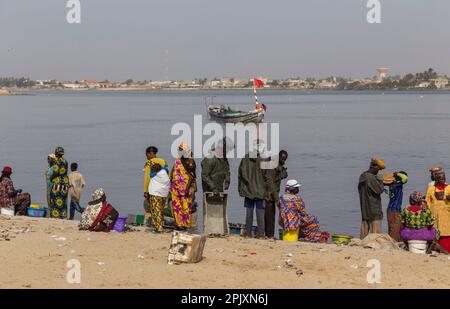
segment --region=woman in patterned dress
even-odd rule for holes
[[[82,215],[79,225],[79,230],[86,230],[98,232],[110,232],[113,228],[116,221],[119,215],[117,211],[107,200],[105,192],[103,188],[97,188],[92,194],[92,199],[89,203]]]
[[[53,174],[51,177],[52,187],[49,196],[49,201],[50,217],[60,219],[67,219],[67,201],[69,185],[68,172],[68,162],[64,158],[64,149],[61,147],[56,147],[55,154],[56,158],[53,165]]]
[[[177,228],[182,229],[187,229],[191,227],[191,214],[194,196],[196,188],[196,165],[194,159],[192,159],[191,150],[187,144],[183,143],[178,147],[179,154],[179,158],[176,159],[171,173],[171,186],[170,190],[171,196],[171,205]]]
[[[306,212],[305,203],[299,193],[300,184],[295,180],[288,180],[286,187],[285,192],[280,199],[280,210],[279,214],[280,220],[280,225],[284,231],[294,231],[299,230],[299,240],[307,242],[320,242],[322,235],[317,217]]]

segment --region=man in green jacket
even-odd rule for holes
[[[202,170],[201,176],[202,180],[202,184],[203,192],[223,192],[229,188],[230,182],[230,170],[229,163],[227,159],[227,153],[233,149],[232,141],[230,141],[226,138],[224,138],[212,149],[210,155],[202,160],[201,164]]]
[[[265,236],[273,239],[275,232],[275,226],[276,204],[279,201],[281,180],[287,178],[288,175],[286,167],[284,166],[286,161],[288,157],[288,153],[284,150],[281,150],[278,155],[278,165],[276,168],[263,170],[263,173],[265,181],[267,194],[265,200]]]
[[[266,185],[261,166],[262,159],[261,154],[264,147],[262,141],[257,141],[257,148],[255,152],[249,153],[242,159],[239,167],[238,180],[238,189],[240,196],[245,198],[244,202],[244,206],[246,209],[246,229],[245,236],[250,237],[252,236],[253,217],[254,208],[256,208],[257,230],[256,237],[263,238],[265,234],[265,209],[264,200],[266,197]]]

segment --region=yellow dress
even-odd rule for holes
[[[441,236],[450,236],[450,202],[446,198],[447,195],[450,195],[450,185],[447,185],[444,190],[439,190],[433,185],[429,186],[426,195],[426,201],[433,215],[436,219],[435,226],[439,231]],[[444,200],[438,200],[435,196],[435,192],[441,192],[444,191]]]

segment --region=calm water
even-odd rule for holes
[[[290,153],[287,165],[290,178],[296,178],[301,182],[307,209],[318,216],[324,229],[333,232],[357,235],[360,221],[359,205],[356,186],[360,173],[365,170],[372,155],[380,156],[387,162],[389,170],[406,170],[411,177],[405,191],[419,190],[423,192],[429,179],[428,168],[439,164],[449,168],[450,93],[312,93],[289,91],[272,91],[260,93],[260,100],[268,105],[267,122],[280,122],[281,146]],[[171,126],[178,121],[193,123],[193,114],[205,114],[204,97],[213,95],[215,103],[223,103],[250,109],[254,105],[251,91],[186,92],[113,93],[109,92],[43,92],[28,96],[0,96],[0,165],[11,165],[15,171],[13,177],[16,186],[30,192],[35,202],[44,204],[45,196],[44,171],[46,167],[46,156],[58,145],[65,146],[68,162],[77,161],[87,182],[87,188],[82,199],[83,204],[87,203],[91,190],[100,186],[105,188],[111,202],[122,213],[137,213],[142,211],[142,183],[145,146],[156,145],[160,148],[160,155],[171,161],[170,146],[174,138],[170,135]],[[231,222],[244,222],[244,210],[242,200],[237,193],[237,171],[239,159],[230,161],[232,170],[231,201],[228,214]]]

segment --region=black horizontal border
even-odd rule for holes
[[[283,289],[273,290],[195,289],[177,289],[171,290],[147,289],[133,290],[129,289],[113,290],[106,289],[96,290],[86,289],[58,290],[36,290],[32,289],[0,290],[0,302],[5,309],[8,304],[15,307],[22,305],[35,307],[42,305],[46,308],[89,308],[93,307],[100,308],[106,308],[110,306],[126,308],[166,307],[177,306],[177,308],[190,307],[217,308],[245,308],[249,307],[272,308],[283,306],[332,306],[332,308],[342,306],[359,308],[376,306],[382,308],[388,305],[429,307],[430,305],[447,304],[450,296],[449,290],[387,290],[374,288],[363,290],[336,290],[332,289],[316,290],[289,290]],[[213,296],[215,301],[210,304]]]

